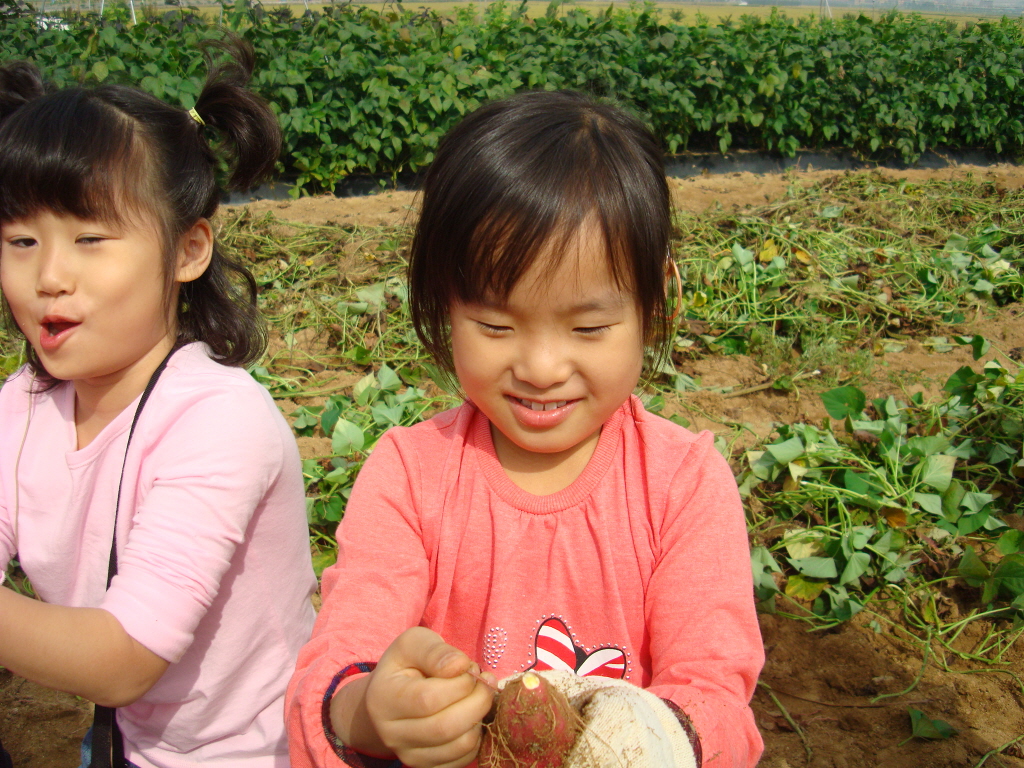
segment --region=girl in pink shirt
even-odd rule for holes
[[[244,87],[252,71],[253,51],[239,40],[222,44],[232,61],[212,71],[192,110],[170,106],[139,90],[121,86],[48,91],[34,66],[21,62],[0,67],[0,279],[8,328],[25,338],[28,363],[0,388],[0,575],[16,555],[41,602],[0,587],[0,665],[43,685],[77,694],[98,704],[95,724],[83,747],[83,766],[286,768],[288,763],[282,708],[288,677],[315,618],[309,597],[316,586],[310,560],[300,464],[293,436],[268,394],[243,369],[261,355],[266,343],[252,276],[221,253],[209,224],[221,197],[212,137],[226,145],[231,187],[248,189],[272,172],[280,149],[280,130],[268,105]]]
[[[339,562],[324,574],[322,611],[290,685],[287,713],[293,766],[464,766],[476,760],[495,681],[533,668],[547,676],[582,706],[587,727],[567,761],[568,766],[754,766],[763,748],[748,703],[764,658],[754,608],[744,517],[733,477],[707,432],[697,435],[647,412],[633,394],[647,361],[663,359],[673,330],[666,312],[666,270],[670,265],[669,195],[657,142],[639,121],[619,109],[571,92],[527,93],[484,106],[447,134],[425,178],[421,213],[410,255],[409,282],[411,314],[422,342],[464,393],[466,404],[412,428],[391,430],[378,443],[356,482],[339,534]]]

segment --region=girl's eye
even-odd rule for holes
[[[36,241],[32,238],[28,237],[15,237],[9,241],[12,246],[22,248],[27,248],[36,245]]]
[[[77,238],[76,242],[83,244],[94,244],[102,241],[104,238],[100,236],[96,235],[85,235]]]
[[[506,334],[512,330],[510,327],[490,324],[477,321],[478,325],[485,334],[493,336],[498,336]]]
[[[599,336],[608,330],[609,326],[605,325],[606,326],[579,327],[575,328],[574,331],[585,336]]]

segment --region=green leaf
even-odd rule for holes
[[[405,411],[405,405],[386,405],[379,403],[371,407],[371,413],[376,423],[385,426],[395,426],[400,425]]]
[[[332,550],[320,551],[312,556],[312,562],[315,575],[320,578],[325,569],[335,564],[337,560],[337,549],[330,549]]]
[[[981,335],[967,336],[958,336],[953,337],[960,344],[968,344],[972,347],[973,359],[978,360],[988,352],[991,346],[990,342]]]
[[[363,366],[369,365],[372,361],[372,352],[360,344],[345,351],[344,355],[358,365]]]
[[[971,547],[965,547],[963,555],[957,569],[958,574],[965,579],[973,586],[980,586],[979,582],[988,579],[990,574],[988,569]]]
[[[865,408],[867,400],[864,392],[855,387],[845,386],[830,390],[821,394],[821,398],[825,408],[831,417],[837,419],[854,418],[860,416]]]
[[[850,544],[854,550],[859,550],[864,548],[869,542],[871,537],[876,530],[870,526],[858,526],[851,531],[850,540]]]
[[[752,567],[756,574],[765,571],[769,571],[780,573],[781,570],[771,553],[766,547],[760,546],[751,549],[751,559]]]
[[[957,480],[954,479],[950,484],[948,489],[942,493],[942,502],[943,516],[950,521],[955,521],[961,513],[961,503],[967,492],[963,485]]]
[[[766,599],[779,590],[771,574],[782,572],[771,554],[765,547],[756,547],[751,550],[751,566],[755,588],[757,589],[761,600]]]
[[[842,587],[830,587],[825,590],[831,601],[832,605],[831,614],[840,621],[847,621],[862,610],[864,606],[857,598],[850,597],[846,589]]]
[[[1020,552],[1024,552],[1024,531],[1016,530],[1009,530],[1002,534],[997,542],[997,549],[1001,554],[1006,555],[1012,554]]]
[[[394,392],[401,388],[402,382],[400,378],[396,372],[384,363],[377,374],[377,379],[382,390],[386,392]]]
[[[307,516],[310,523],[320,525],[327,523],[336,523],[341,519],[344,509],[344,501],[339,495],[332,495],[329,499],[323,500],[311,499],[307,499]]]
[[[379,282],[356,290],[356,296],[363,302],[375,311],[379,311],[383,308],[385,301],[385,283]]]
[[[366,314],[369,308],[369,304],[365,302],[354,302],[342,301],[337,304],[338,311],[347,315],[359,315]]]
[[[771,454],[780,465],[787,465],[794,460],[803,455],[805,448],[803,443],[797,436],[783,442],[766,446],[767,452]]]
[[[832,579],[836,578],[838,574],[835,562],[832,558],[824,557],[807,557],[797,559],[791,558],[787,558],[790,564],[801,574],[810,578],[823,579]]]
[[[894,543],[893,530],[887,530],[884,534],[875,541],[870,548],[881,555],[884,555],[900,545],[899,541]]]
[[[954,456],[942,455],[932,455],[927,457],[921,462],[919,478],[921,482],[943,492],[947,490],[952,480],[952,475],[956,460]]]
[[[746,249],[737,243],[734,243],[731,250],[732,256],[740,266],[745,266],[754,262],[754,253],[752,250]]]
[[[856,503],[864,504],[872,508],[877,508],[881,501],[879,493],[882,489],[874,477],[862,474],[848,468],[842,475],[842,485],[848,490],[856,494],[869,497],[870,501],[856,500]]]
[[[935,494],[919,493],[915,493],[913,499],[923,510],[937,517],[942,517],[942,501],[941,496]]]
[[[927,718],[920,710],[909,708],[908,713],[911,719],[913,737],[932,740],[945,740],[959,732],[943,720]]]
[[[827,582],[819,581],[811,581],[799,575],[792,575],[787,580],[785,591],[785,595],[807,601],[812,601],[818,598],[827,585]]]
[[[867,571],[870,565],[871,557],[868,553],[859,551],[852,554],[839,578],[839,583],[842,585],[858,579]]]
[[[913,436],[907,442],[907,448],[916,456],[924,457],[933,454],[945,453],[950,446],[950,441],[948,437],[941,434],[929,436]]]
[[[1024,594],[1024,555],[1018,554],[1007,555],[997,565],[992,573],[992,577],[1000,589],[1008,593],[1014,598]]]
[[[1012,447],[1004,443],[997,442],[993,446],[989,454],[988,459],[989,463],[994,465],[999,463],[1016,457],[1017,451]]]
[[[319,408],[305,406],[298,409],[291,414],[294,418],[292,425],[296,432],[307,435],[312,433],[312,430],[320,423]]]
[[[959,396],[964,404],[969,405],[973,403],[978,384],[984,382],[984,377],[974,371],[969,367],[963,366],[951,375],[944,385],[943,389],[951,394]]]
[[[986,510],[995,498],[992,494],[977,492],[967,492],[961,501],[961,505],[972,513],[977,513]]]
[[[336,456],[346,456],[363,449],[365,442],[365,436],[363,430],[353,423],[343,418],[339,418],[332,433],[332,450]]]
[[[336,398],[331,398],[325,406],[321,415],[321,428],[324,434],[328,435],[332,434],[336,422],[340,415],[342,408]]]
[[[365,405],[372,401],[379,392],[376,375],[372,372],[365,375],[353,388],[353,396],[359,405]]]
[[[818,531],[794,530],[787,533],[784,537],[784,545],[789,557],[798,560],[818,555],[824,552],[822,544],[822,535]]]

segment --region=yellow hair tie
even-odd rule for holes
[[[191,108],[188,112],[192,119],[196,122],[201,126],[205,126],[206,124],[199,114],[195,108]]]

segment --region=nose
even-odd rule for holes
[[[68,293],[73,290],[74,280],[73,272],[70,262],[61,249],[53,245],[47,245],[39,248],[37,263],[36,286],[37,292],[44,295],[56,296]]]
[[[570,351],[556,339],[545,335],[539,338],[534,336],[524,339],[519,346],[516,362],[513,368],[513,375],[520,381],[538,390],[546,390],[565,382],[571,375],[573,366]]]

